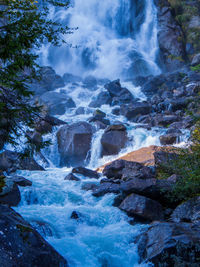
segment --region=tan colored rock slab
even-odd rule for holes
[[[121,159],[134,162],[138,162],[143,164],[146,166],[154,166],[155,162],[154,157],[154,152],[159,151],[163,148],[159,146],[155,146],[153,145],[151,146],[142,148],[138,150],[128,153],[127,154],[123,156],[118,158],[118,159],[116,160]],[[106,166],[110,164],[112,162],[109,162],[98,168],[97,169],[96,171],[101,172],[102,172],[105,167]]]

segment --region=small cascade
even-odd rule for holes
[[[97,131],[94,136],[92,141],[91,148],[91,152],[90,161],[88,165],[88,168],[92,169],[97,168],[99,164],[99,160],[101,156],[101,139],[104,132],[104,130],[100,129],[102,130]]]

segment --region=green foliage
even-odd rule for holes
[[[197,65],[193,67],[191,67],[191,70],[196,72],[200,72],[200,64]]]
[[[40,67],[36,64],[37,56],[35,52],[42,44],[50,42],[54,45],[59,45],[62,34],[70,33],[69,27],[63,27],[58,23],[49,19],[48,18],[49,10],[47,4],[55,6],[55,8],[67,8],[68,4],[60,0],[54,0],[38,1],[40,2],[29,0],[5,0],[0,2],[0,138],[5,142],[11,143],[16,146],[19,144],[18,137],[25,134],[27,127],[32,127],[41,107],[34,104],[31,104],[30,99],[33,93],[29,91],[28,84],[34,79],[40,79]]]
[[[174,202],[174,201],[179,202],[184,201],[190,198],[195,196],[200,195],[200,121],[198,121],[196,125],[195,129],[192,134],[192,144],[189,148],[181,149],[174,149],[170,152],[176,154],[176,157],[172,159],[169,158],[168,162],[159,166],[158,171],[158,178],[166,178],[172,175],[172,174],[176,174],[179,178],[171,193],[169,193],[168,197],[169,201]]]

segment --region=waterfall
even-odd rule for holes
[[[43,153],[50,163],[50,168],[43,172],[22,171],[18,173],[33,181],[33,187],[21,188],[22,200],[16,210],[35,227],[52,246],[67,259],[70,267],[101,267],[105,266],[114,267],[141,267],[152,266],[147,263],[139,264],[139,258],[135,239],[146,226],[138,224],[133,226],[129,223],[131,219],[124,213],[117,208],[112,206],[115,197],[112,193],[96,199],[90,191],[85,191],[81,188],[86,184],[91,183],[95,186],[99,183],[99,180],[84,177],[80,175],[80,181],[69,181],[63,179],[68,175],[72,168],[57,168],[59,160],[59,155],[56,142],[56,131],[49,137],[54,143],[48,148],[44,149]],[[131,80],[136,76],[143,76],[160,74],[160,70],[157,64],[158,45],[157,38],[157,13],[153,0],[71,0],[69,9],[52,8],[49,17],[73,28],[79,27],[72,34],[64,36],[66,43],[56,48],[49,45],[44,45],[39,52],[41,65],[51,65],[58,74],[70,73],[84,78],[90,74],[98,78],[107,78],[111,80],[120,78],[122,86],[127,87],[134,97],[142,100],[146,99],[139,87],[135,87]],[[84,84],[80,81],[73,84],[69,83],[62,89],[62,93],[73,98],[77,108],[82,107],[84,112],[80,114],[73,110],[69,110],[59,118],[70,124],[80,121],[88,121],[95,109],[89,106],[91,100],[104,90],[102,83],[97,85],[96,92],[85,88]],[[159,130],[155,129],[149,130],[135,127],[135,123],[127,121],[126,117],[114,115],[111,110],[115,108],[108,105],[102,105],[101,110],[105,113],[111,124],[122,123],[127,126],[128,137],[130,141],[128,145],[121,153],[126,153],[143,146],[159,144]],[[109,160],[114,160],[118,155],[100,159],[101,151],[101,140],[104,130],[99,130],[94,134],[91,146],[89,168],[95,168]],[[75,220],[70,216],[74,211],[78,213],[79,219]],[[60,87],[55,91],[60,93]]]
[[[159,74],[160,70],[156,62],[158,50],[157,33],[157,18],[156,9],[152,0],[109,0],[105,1],[93,0],[73,0],[68,10],[55,10],[51,12],[53,18],[72,28],[79,27],[71,35],[67,34],[64,38],[68,45],[63,45],[57,48],[53,47],[43,46],[40,52],[41,63],[44,65],[52,65],[60,75],[67,72],[81,76],[92,75],[97,77],[113,79],[120,78],[124,80],[139,75]]]

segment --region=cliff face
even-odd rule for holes
[[[157,5],[158,9],[158,20],[159,30],[158,39],[161,53],[161,57],[164,64],[163,71],[173,71],[182,66],[186,63],[192,61],[195,55],[199,53],[200,49],[200,1],[198,0],[191,1],[181,0],[155,0],[155,4]]]

